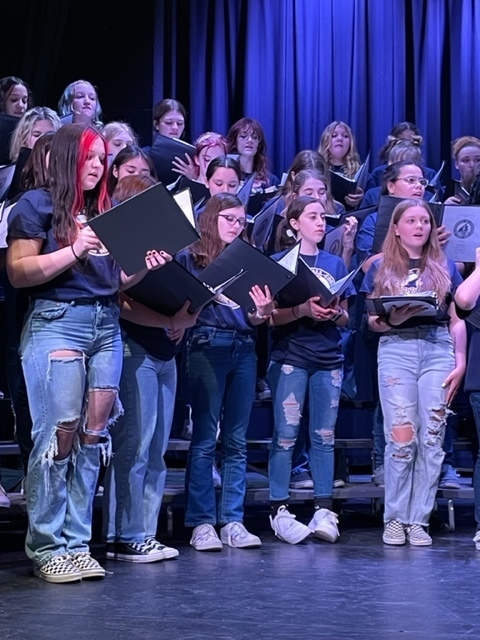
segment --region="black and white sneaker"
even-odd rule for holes
[[[146,544],[164,555],[161,559],[161,560],[174,558],[178,556],[179,552],[177,549],[164,545],[160,542],[153,536],[146,537],[145,544]]]
[[[59,583],[77,582],[82,580],[82,572],[73,564],[69,555],[64,554],[62,555],[55,555],[51,557],[44,563],[40,566],[34,568],[34,575],[48,582],[61,584]]]
[[[70,555],[70,560],[75,567],[81,572],[83,579],[96,578],[104,578],[106,573],[104,568],[99,564],[97,560],[92,557],[89,552],[79,552]]]
[[[160,550],[144,542],[142,543],[107,543],[106,552],[106,559],[137,563],[146,563],[157,562],[165,559],[164,553]]]

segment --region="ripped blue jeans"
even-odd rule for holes
[[[26,542],[26,554],[39,567],[54,555],[88,551],[88,543],[90,539],[93,503],[102,452],[107,459],[110,439],[106,424],[102,430],[91,431],[86,422],[88,392],[112,391],[115,397],[108,424],[114,421],[122,410],[118,395],[123,355],[121,338],[118,320],[119,310],[115,302],[82,304],[42,300],[37,300],[30,310],[22,335],[20,351],[33,424],[32,431],[33,448],[29,461],[26,485],[26,494],[29,523]],[[64,459],[57,459],[58,447],[57,433],[62,430],[74,435],[74,448]],[[82,444],[79,435],[81,430],[88,434],[99,436],[107,442],[97,444]],[[59,351],[73,351],[75,355],[55,355]]]
[[[378,358],[379,392],[383,412],[386,444],[385,457],[385,522],[396,519],[406,525],[412,524],[427,525],[434,505],[444,454],[442,447],[445,434],[446,421],[450,412],[446,405],[446,389],[442,388],[442,383],[455,366],[453,344],[447,328],[440,326],[421,326],[400,330],[396,334],[382,336],[379,343]]]
[[[333,490],[334,460],[334,437],[343,376],[342,368],[331,370],[317,370],[313,372],[287,364],[272,361],[269,366],[268,377],[272,395],[274,418],[274,430],[269,458],[270,500],[275,501],[288,501],[292,461],[295,443],[299,433],[302,413],[307,392],[309,395],[309,424],[310,446],[309,455],[315,498],[331,498]]]

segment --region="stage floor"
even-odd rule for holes
[[[441,504],[431,530],[435,543],[430,548],[388,547],[381,542],[381,521],[368,512],[368,505],[344,503],[340,521],[341,538],[334,545],[311,538],[297,546],[291,546],[276,539],[269,526],[267,505],[248,505],[245,523],[251,531],[261,536],[264,545],[259,549],[243,550],[226,547],[218,553],[197,552],[188,545],[188,533],[181,524],[182,510],[174,510],[173,539],[165,536],[166,516],[160,522],[161,539],[181,551],[178,559],[152,564],[138,565],[104,560],[97,523],[93,553],[110,572],[104,580],[62,585],[48,584],[34,577],[23,551],[22,520],[12,530],[0,529],[0,637],[4,640],[160,639],[271,640],[312,639],[347,640],[447,640],[480,637],[480,552],[475,550],[472,540],[474,532],[473,503],[463,503],[456,507],[456,529],[454,533],[445,532],[441,526],[446,520],[446,506]],[[311,515],[309,506],[299,504],[291,508],[306,523]]]

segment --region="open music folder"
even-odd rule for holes
[[[298,245],[288,252],[282,261],[276,262],[242,239],[237,237],[202,273],[202,278],[205,283],[212,286],[217,282],[232,276],[241,270],[245,271],[242,277],[230,284],[224,291],[227,296],[245,309],[250,311],[255,309],[253,302],[249,295],[250,291],[255,284],[264,289],[267,285],[273,297],[295,277],[295,272],[298,256]]]
[[[148,250],[164,251],[173,254],[198,240],[200,236],[188,217],[163,184],[160,183],[151,187],[91,220],[88,223],[128,276],[145,268],[145,257]]]
[[[363,263],[344,277],[334,282],[332,285],[328,286],[324,281],[320,280],[310,267],[299,256],[297,267],[297,275],[286,287],[282,289],[280,297],[283,305],[292,307],[303,303],[312,297],[317,296],[321,298],[320,302],[321,306],[328,307],[337,296],[341,296],[342,294],[352,282],[359,271]]]
[[[398,309],[408,305],[415,307],[419,310],[414,314],[417,316],[436,317],[438,310],[438,299],[436,293],[427,291],[419,294],[403,295],[390,296],[390,295],[381,296],[377,298],[366,298],[365,301],[367,311],[369,315],[388,316],[394,306]]]

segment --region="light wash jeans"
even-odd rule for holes
[[[334,458],[334,435],[342,384],[343,373],[342,368],[310,372],[305,369],[273,361],[269,365],[268,378],[272,394],[274,418],[274,430],[269,458],[270,500],[275,501],[288,500],[294,447],[299,434],[302,413],[307,392],[309,396],[309,425],[310,447],[308,452],[314,488],[314,497],[319,498],[330,498],[333,492]]]
[[[177,375],[175,359],[164,361],[153,357],[141,346],[127,337],[124,349],[124,361],[120,389],[120,396],[125,412],[112,429],[113,458],[106,471],[104,489],[104,538],[109,542],[143,542],[148,537],[156,535],[167,473],[164,456],[167,449],[173,416]]]
[[[211,327],[202,327],[194,330],[187,348],[187,372],[190,386],[193,428],[187,463],[186,482],[186,504],[185,526],[195,527],[201,524],[224,524],[243,521],[243,506],[246,489],[246,435],[255,394],[256,374],[255,342],[252,336],[231,330],[222,330]],[[212,475],[212,468],[215,456],[217,425],[221,418],[221,471],[222,483],[217,515],[216,498]]]
[[[42,300],[37,300],[30,312],[21,338],[21,355],[33,424],[32,431],[33,449],[30,455],[26,485],[26,494],[29,523],[26,542],[26,554],[39,567],[54,555],[87,551],[91,533],[92,509],[100,465],[100,454],[108,449],[105,444],[82,445],[77,437],[71,454],[63,460],[56,460],[57,444],[57,431],[62,423],[79,421],[79,429],[85,430],[86,397],[89,390],[113,390],[117,396],[108,424],[113,422],[121,411],[118,392],[122,363],[122,344],[118,320],[119,310],[115,303],[103,304],[96,302],[88,305]],[[82,356],[56,357],[51,354],[58,350],[71,350],[81,352]],[[105,438],[110,441],[106,425],[103,431],[86,431]]]
[[[433,508],[444,455],[442,448],[447,417],[450,412],[445,403],[446,389],[442,388],[442,383],[455,366],[453,344],[447,328],[438,326],[422,326],[414,328],[400,330],[395,334],[382,336],[379,343],[378,356],[379,390],[383,413],[386,444],[385,459],[385,522],[396,519],[406,525],[411,524],[427,525]],[[393,431],[413,427],[413,437],[404,442],[399,442]]]

